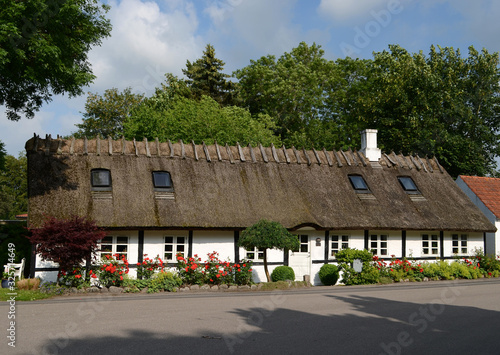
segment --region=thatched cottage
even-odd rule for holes
[[[173,264],[177,252],[204,257],[214,250],[233,261],[245,258],[255,260],[254,281],[265,280],[261,260],[262,252],[237,247],[236,243],[242,230],[262,219],[277,221],[297,235],[301,244],[300,252],[270,251],[269,258],[271,267],[285,264],[293,267],[298,279],[307,274],[318,284],[317,274],[323,263],[335,262],[335,252],[346,247],[371,250],[380,257],[414,257],[420,259],[450,258],[456,255],[470,255],[475,248],[484,247],[484,235],[497,229],[470,200],[435,159],[382,153],[377,147],[377,130],[362,131],[362,148],[358,151],[299,150],[294,148],[207,145],[150,141],[52,139],[35,136],[26,143],[29,185],[29,227],[40,227],[46,214],[61,218],[76,214],[87,216],[109,231],[109,235],[102,243],[105,250],[125,254],[132,265],[142,260],[143,254],[159,255]],[[32,271],[55,274],[51,265],[37,259]]]

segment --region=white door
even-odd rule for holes
[[[311,269],[311,255],[309,235],[303,234],[297,236],[300,242],[299,251],[295,252],[289,251],[289,266],[293,268],[295,275],[295,281],[303,281],[303,275],[310,275]]]

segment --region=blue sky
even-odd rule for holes
[[[270,54],[279,56],[295,47],[302,41],[322,45],[326,58],[334,60],[348,56],[372,59],[372,53],[387,49],[389,44],[398,44],[411,52],[428,52],[431,45],[446,46],[461,50],[463,56],[467,56],[469,46],[494,52],[500,51],[500,23],[500,1],[488,0],[295,0],[155,0],[108,0],[112,8],[108,14],[113,26],[112,36],[91,51],[89,57],[96,79],[86,92],[103,93],[105,89],[131,87],[135,91],[151,95],[163,80],[165,72],[181,76],[187,60],[193,61],[201,56],[206,44],[211,43],[215,48],[217,57],[225,61],[225,72],[229,74],[250,64],[250,60]],[[11,122],[7,120],[4,107],[0,108],[0,141],[5,142],[7,153],[17,156],[33,133],[40,134],[67,135],[76,130],[75,124],[81,122],[86,95],[78,97],[56,96],[52,102],[44,105],[34,118]]]

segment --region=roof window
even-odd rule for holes
[[[357,193],[371,193],[363,177],[359,175],[348,175],[349,179],[354,189]]]
[[[104,169],[93,169],[91,172],[91,182],[92,190],[97,191],[111,191],[111,185],[112,187],[111,179],[111,175],[110,170]]]
[[[152,175],[153,179],[153,185],[156,191],[173,191],[173,186],[170,173],[165,171],[153,171]]]
[[[401,176],[397,178],[402,187],[405,192],[409,194],[420,194],[420,192],[417,187],[412,178],[410,177],[405,176]]]

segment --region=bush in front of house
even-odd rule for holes
[[[289,280],[294,281],[295,279],[295,274],[292,268],[288,266],[277,266],[273,271],[271,275],[271,280],[274,282],[281,281],[285,281]]]
[[[320,280],[324,286],[331,286],[336,284],[339,278],[339,272],[337,266],[336,266],[332,264],[325,264],[320,268],[319,275],[318,273]]]
[[[380,282],[380,271],[372,264],[373,258],[373,254],[367,250],[360,250],[347,248],[341,250],[335,254],[335,256],[339,264],[339,268],[342,272],[342,278],[341,282],[346,285],[351,285],[372,284]],[[357,259],[361,260],[362,264],[362,272],[356,272],[353,267],[353,262]]]
[[[150,281],[148,288],[148,293],[153,293],[161,291],[165,291],[172,292],[176,288],[180,287],[182,284],[182,280],[177,273],[169,272],[165,271],[161,271],[155,275]]]

